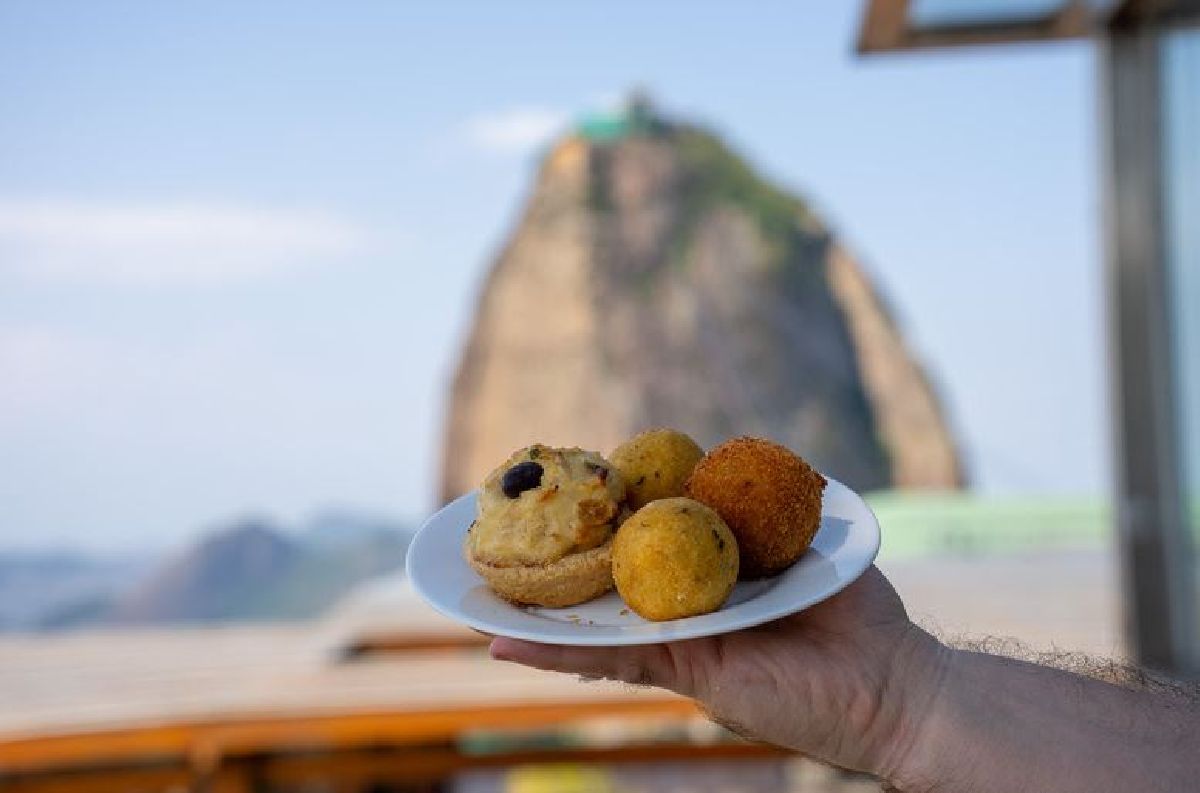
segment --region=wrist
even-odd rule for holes
[[[881,746],[876,774],[893,788],[910,793],[931,789],[936,781],[928,775],[928,753],[931,747],[930,738],[936,731],[937,712],[958,654],[926,632],[913,626],[896,650],[892,665],[892,674],[886,682],[880,708]]]

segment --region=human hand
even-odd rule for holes
[[[601,648],[544,645],[497,637],[491,644],[491,657],[542,669],[665,688],[695,699],[710,717],[741,735],[796,750],[839,766],[869,772],[890,780],[901,768],[936,694],[947,651],[937,641],[911,623],[899,598],[885,577],[874,567],[839,594],[794,616],[735,633],[668,644]]]

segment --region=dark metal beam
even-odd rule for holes
[[[1107,293],[1112,405],[1115,444],[1117,540],[1121,550],[1124,620],[1134,656],[1141,664],[1176,674],[1194,674],[1190,660],[1195,641],[1196,617],[1178,459],[1174,378],[1163,222],[1164,208],[1160,31],[1154,26],[1137,24],[1137,16],[1116,16],[1104,43],[1102,63],[1106,104],[1108,179],[1107,191]]]
[[[909,24],[909,0],[869,0],[862,25],[857,49],[860,54],[869,54],[910,50],[1083,38],[1092,32],[1095,21],[1087,3],[1077,0],[1069,0],[1058,10],[1048,15],[1029,19],[914,27]]]
[[[868,0],[856,50],[861,54],[884,52],[902,48],[908,27],[908,14],[909,0]]]
[[[1108,28],[1112,31],[1128,30],[1132,31],[1148,25],[1177,24],[1193,24],[1200,23],[1200,0],[1123,0],[1111,14],[1108,21]]]

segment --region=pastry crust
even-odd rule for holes
[[[582,552],[569,554],[554,562],[546,564],[507,566],[498,566],[473,558],[467,549],[467,559],[471,566],[498,595],[515,604],[551,607],[564,607],[579,604],[604,594],[613,587],[611,560],[612,539],[602,545]]]

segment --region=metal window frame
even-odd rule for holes
[[[863,54],[943,47],[1069,39],[1092,36],[1099,40],[1105,184],[1105,286],[1115,467],[1115,535],[1121,563],[1123,622],[1131,656],[1141,664],[1181,676],[1200,677],[1200,613],[1196,585],[1196,555],[1185,514],[1182,461],[1178,442],[1180,425],[1169,269],[1166,251],[1162,76],[1163,39],[1169,31],[1200,24],[1200,0],[1122,0],[1102,14],[1079,0],[1072,0],[1049,16],[1023,21],[987,22],[937,28],[909,27],[909,0],[869,0],[857,48]]]
[[[1082,38],[1090,34],[1093,28],[1093,14],[1084,0],[1069,0],[1058,10],[1050,14],[1027,19],[954,25],[912,27],[908,24],[910,0],[869,0],[861,27],[857,48],[858,54],[866,54],[947,47],[1039,41],[1051,41]]]
[[[1161,59],[1164,23],[1152,14],[1125,13],[1114,16],[1103,38],[1101,64],[1106,135],[1106,275],[1115,471],[1116,537],[1121,556],[1124,621],[1131,652],[1140,664],[1185,676],[1197,675],[1197,617],[1193,550],[1184,510],[1180,460],[1177,396],[1164,217],[1165,201]]]

